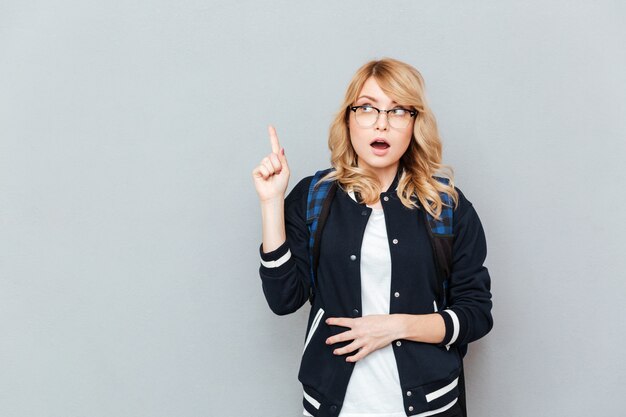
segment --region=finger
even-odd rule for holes
[[[352,328],[352,323],[353,319],[340,317],[338,318],[328,318],[325,322],[329,325],[335,325],[345,327]]]
[[[258,168],[259,172],[260,173],[262,178],[266,180],[267,179],[270,177],[270,174],[266,167],[262,165],[261,164]]]
[[[272,152],[277,154],[280,150],[280,146],[277,134],[275,128],[271,125],[268,126],[268,131],[272,148]]]
[[[252,172],[253,177],[263,178],[263,174],[261,171],[261,165],[259,165],[255,167]]]
[[[262,161],[262,165],[267,169],[270,174],[274,174],[275,172],[275,170],[272,164],[269,159],[270,158],[264,158]]]
[[[352,340],[354,340],[356,337],[353,331],[349,330],[333,336],[326,339],[326,344],[330,344],[329,345],[341,342]]]
[[[273,153],[269,155],[269,159],[276,173],[280,173],[281,169],[282,171],[282,166],[280,161],[277,155]]]
[[[346,362],[356,362],[362,359],[370,353],[365,347],[364,347],[359,350],[357,354],[350,356],[346,358]]]
[[[354,341],[348,345],[341,348],[338,348],[333,351],[333,354],[338,355],[342,355],[350,353],[355,351],[361,347],[362,343],[356,340]]]

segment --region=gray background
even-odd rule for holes
[[[488,336],[472,345],[467,361],[470,416],[496,417],[621,415],[626,404],[626,362],[623,356],[626,307],[624,198],[626,143],[626,7],[622,1],[354,1],[303,3],[288,1],[41,1],[0,1],[0,416],[214,416],[295,417],[301,413],[301,389],[296,378],[309,305],[287,318],[272,315],[263,297],[258,274],[258,246],[261,238],[260,213],[250,171],[270,149],[265,126],[275,124],[292,169],[290,186],[328,164],[326,141],[329,123],[355,70],[369,59],[390,56],[409,62],[422,72],[444,141],[445,161],[455,167],[458,185],[478,209],[487,234],[496,326]]]

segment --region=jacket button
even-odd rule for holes
[[[382,199],[385,201],[389,201],[389,198],[390,197],[386,196]]]
[[[395,298],[399,298],[400,297],[400,293],[399,292],[395,292],[394,295]]]
[[[412,394],[412,392],[411,391],[407,391],[406,395],[410,397]]]
[[[408,409],[409,411],[413,411],[414,407],[413,406],[409,406]]]
[[[393,244],[398,244],[398,239],[394,239],[392,240]]]
[[[363,210],[361,213],[362,216],[367,216],[367,214],[368,214],[366,210]]]
[[[357,259],[356,255],[351,255],[350,258],[350,260],[355,261]]]
[[[334,414],[334,412],[335,414],[337,410],[337,406],[336,405],[332,405],[331,407],[330,405],[330,412]]]
[[[399,341],[396,341],[396,346],[398,346],[398,347],[402,345],[401,341],[397,340]]]
[[[354,310],[353,308],[352,314],[353,312],[353,316],[358,316],[359,314],[359,310],[355,308]]]

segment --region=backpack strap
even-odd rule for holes
[[[312,303],[316,281],[316,274],[319,261],[320,248],[322,231],[329,213],[332,200],[335,194],[337,185],[335,181],[325,181],[320,183],[320,179],[330,172],[334,168],[330,168],[316,172],[310,184],[307,199],[307,205],[306,222],[309,229],[310,285],[310,290],[309,299]]]
[[[438,284],[437,287],[438,297],[442,311],[447,305],[447,299],[448,283],[452,265],[452,254],[454,236],[453,213],[453,202],[450,196],[446,192],[441,192],[440,197],[444,205],[438,221],[431,214],[424,210],[425,215],[424,217],[429,234],[437,271]],[[441,177],[433,177],[442,184],[449,185],[449,179]]]

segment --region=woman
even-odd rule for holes
[[[315,257],[311,253],[310,202],[312,176],[301,180],[285,199],[289,176],[287,159],[272,125],[269,129],[272,151],[252,172],[261,205],[263,228],[260,272],[264,293],[271,309],[278,315],[293,313],[309,300],[312,304],[299,374],[304,392],[304,415],[349,417],[460,416],[464,414],[462,360],[467,344],[487,334],[492,328],[490,278],[484,263],[487,245],[478,215],[459,189],[454,186],[451,169],[441,163],[442,147],[434,117],[425,100],[423,76],[411,65],[392,59],[384,59],[364,64],[350,81],[344,101],[330,128],[329,142],[332,169],[316,184],[335,184],[333,197],[328,203]],[[437,235],[437,239],[447,239],[452,252],[443,299],[441,295],[437,247],[430,225],[442,220],[444,211],[450,210],[454,237]]]

